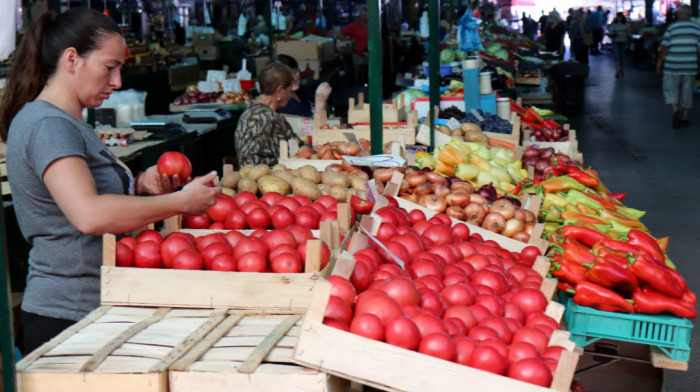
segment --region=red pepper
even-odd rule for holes
[[[511,100],[511,111],[517,112],[518,114],[519,115],[524,114],[526,110],[521,106],[517,104],[514,100]]]
[[[672,277],[676,283],[677,286],[681,288],[684,292],[688,290],[687,284],[685,280],[680,274],[678,271],[670,268],[666,268],[667,271]]]
[[[586,276],[589,281],[610,289],[618,289],[626,291],[634,291],[638,289],[639,285],[638,280],[634,274],[625,268],[614,262],[606,260],[603,257],[597,256],[594,263],[586,274]]]
[[[627,193],[608,193],[608,196],[617,200],[621,202],[625,198],[626,194]]]
[[[575,288],[574,286],[568,283],[563,281],[559,281],[557,284],[557,289],[564,292],[569,292],[574,290]]]
[[[697,302],[697,298],[695,294],[692,290],[688,289],[687,289],[681,298],[681,300],[688,302],[689,302],[695,305]]]
[[[609,249],[620,253],[633,255],[640,252],[639,248],[627,242],[610,239],[603,239],[599,244]]]
[[[351,207],[357,214],[364,215],[371,213],[372,209],[373,209],[374,203],[363,199],[352,194],[351,199]]]
[[[628,255],[624,253],[615,251],[608,248],[598,243],[591,249],[592,253],[607,260],[615,263],[627,269],[629,262]]]
[[[544,118],[543,118],[532,108],[528,108],[525,112],[522,117],[522,120],[529,123],[540,124],[544,122]]]
[[[561,213],[561,218],[564,220],[574,219],[584,221],[593,224],[602,224],[604,225],[608,223],[592,215],[575,212],[566,211]]]
[[[603,311],[627,313],[635,313],[634,306],[623,297],[613,291],[591,282],[585,281],[577,284],[575,288],[576,292],[573,298],[573,302],[582,306],[586,306]]]
[[[543,122],[547,128],[552,129],[550,130],[560,129],[562,128],[560,124],[554,120],[550,119],[544,119]]]
[[[642,253],[637,255],[634,261],[630,264],[629,269],[638,279],[642,283],[654,289],[659,292],[670,296],[674,298],[681,298],[685,289],[678,286],[676,280],[669,272],[668,268],[658,265],[647,256]]]
[[[660,293],[654,292],[646,292],[640,291],[633,294],[632,298],[634,302],[634,307],[637,313],[654,314],[664,313],[666,312],[682,318],[697,318],[697,312],[694,304],[682,300],[676,299]]]
[[[595,255],[582,245],[571,242],[564,246],[562,254],[562,259],[568,259],[579,264],[589,264],[595,262]]]
[[[579,168],[573,165],[567,165],[570,167],[568,175],[576,180],[580,183],[587,186],[592,187],[598,186],[600,184],[600,180],[596,177],[583,171]]]
[[[663,251],[655,239],[647,233],[638,229],[631,229],[627,235],[629,239],[627,243],[637,246],[641,251],[650,256],[656,261],[662,264],[665,264],[665,256]]]
[[[594,229],[590,228],[571,225],[563,226],[562,233],[565,237],[571,237],[578,241],[589,248],[590,248],[601,240],[610,238],[604,234]]]
[[[552,274],[560,280],[568,283],[572,285],[576,285],[580,282],[586,281],[586,274],[588,270],[587,268],[573,261],[566,259],[562,259],[557,268],[556,267]]]

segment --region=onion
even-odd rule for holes
[[[525,158],[535,158],[539,157],[540,153],[537,148],[530,146],[524,151],[522,157]]]
[[[503,199],[510,201],[516,208],[520,208],[522,205],[520,199],[510,196],[504,196],[499,198],[496,200]]]
[[[473,185],[469,182],[465,181],[460,181],[462,182],[456,182],[452,184],[450,188],[452,192],[458,191],[462,191],[468,194],[474,193],[474,189]]]
[[[499,234],[503,232],[505,228],[506,219],[499,213],[491,212],[484,217],[484,221],[482,222],[481,227],[488,230]]]
[[[433,183],[445,183],[447,182],[447,178],[440,174],[436,172],[426,172],[427,177],[428,181],[429,181]]]
[[[368,181],[369,179],[369,175],[365,172],[362,170],[354,170],[346,173],[349,178],[357,177],[361,177]]]
[[[445,212],[449,217],[460,220],[463,220],[465,214],[463,208],[458,206],[451,206],[446,208]]]
[[[519,208],[515,210],[513,219],[517,219],[520,220],[524,225],[525,221],[525,213],[523,209]]]
[[[451,185],[455,183],[463,182],[463,180],[458,177],[453,177],[455,176],[448,178],[448,183]]]
[[[464,209],[465,214],[465,218],[467,222],[475,225],[481,225],[485,216],[486,216],[486,212],[482,204],[476,203],[469,203]]]
[[[538,160],[538,158],[523,158],[522,161],[524,167],[534,166]]]
[[[409,191],[409,185],[407,181],[408,180],[403,179],[399,188],[399,193],[405,194],[406,193]]]
[[[543,172],[549,168],[551,167],[551,161],[548,159],[541,159],[536,162],[534,166],[537,171]]]
[[[524,210],[525,216],[525,223],[529,223],[534,224],[536,218],[534,213],[533,212],[528,210]]]
[[[470,203],[476,203],[484,205],[488,204],[487,203],[487,201],[485,197],[477,193],[473,193],[469,195],[470,199]]]
[[[408,169],[410,169],[414,171],[419,171],[422,169],[417,166],[408,166]]]
[[[381,169],[376,169],[373,174],[373,178],[378,181],[387,182],[391,179],[394,169],[390,168],[379,168]]]
[[[527,243],[528,243],[529,240],[531,236],[524,231],[520,231],[520,232],[515,233],[511,238],[520,242]]]
[[[439,212],[444,212],[447,206],[444,198],[433,194],[431,195],[424,196],[420,199],[423,199],[426,207],[434,211]]]
[[[529,235],[531,235],[534,229],[534,223],[525,223],[523,226],[523,231]]]
[[[341,163],[342,167],[344,171],[348,172],[357,170],[361,170],[360,167],[352,165],[346,160],[342,158]]]
[[[358,154],[361,150],[359,145],[352,143],[344,142],[337,144],[336,149],[337,151],[344,155],[354,156]]]
[[[509,220],[513,218],[515,211],[515,207],[511,201],[504,198],[500,198],[493,202],[490,206],[490,211],[501,214],[505,218],[503,219]]]
[[[408,183],[411,188],[414,188],[421,184],[425,183],[427,180],[427,176],[425,172],[419,171],[418,171],[406,174],[405,179]]]
[[[450,190],[446,183],[435,183],[433,187],[433,193],[439,197],[443,197],[443,198],[448,194],[450,193]]]
[[[507,237],[511,237],[518,232],[522,231],[523,227],[523,223],[519,220],[514,218],[506,221],[504,230],[503,230],[501,234]]]
[[[432,169],[428,167],[425,167],[420,170],[427,173],[434,171]]]
[[[339,172],[343,171],[343,169],[341,165],[336,163],[334,163],[329,165],[323,170],[326,171]]]
[[[400,195],[399,197],[406,200],[417,204],[419,199],[417,195],[413,194],[403,194],[405,195]]]
[[[451,193],[450,193],[445,196],[446,201],[449,206],[454,206],[465,207],[470,201],[470,197],[467,193],[460,191],[456,191]]]
[[[495,200],[498,196],[497,192],[491,181],[489,184],[486,184],[481,187],[477,192],[478,193],[487,199],[492,198]]]
[[[544,148],[540,149],[540,158],[545,159],[550,159],[554,153],[554,148],[550,147],[546,147],[548,148]]]
[[[413,189],[413,194],[415,194],[419,196],[424,196],[429,194],[432,193],[433,189],[433,184],[429,182],[424,182]]]

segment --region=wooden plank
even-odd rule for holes
[[[116,266],[116,236],[108,233],[103,235],[103,265],[112,267]]]
[[[343,133],[352,133],[359,139],[365,139],[370,140],[370,128],[354,128],[352,129],[314,129],[312,134],[313,144],[318,145],[338,141],[347,141]],[[399,135],[403,135],[406,145],[414,145],[416,141],[416,130],[411,128],[390,128],[388,129],[383,129],[383,139],[382,144],[384,144],[399,140]]]
[[[544,278],[541,285],[540,290],[544,294],[548,301],[551,301],[556,291],[557,280],[550,278]]]
[[[344,392],[344,384],[338,384],[337,378],[329,376],[323,373],[299,367],[287,365],[288,370],[284,372],[274,369],[275,373],[263,373],[243,374],[232,372],[173,372],[170,376],[170,392],[189,392],[193,391],[208,392],[234,391],[239,392],[279,391],[292,392]]]
[[[337,215],[339,223],[339,230],[342,235],[347,235],[347,234],[351,227],[352,218],[352,214],[351,207],[350,203],[338,203],[337,208]]]
[[[352,256],[359,250],[366,248],[369,240],[367,236],[361,233],[357,232],[352,235],[348,249],[348,251]]]
[[[575,351],[577,346],[574,342],[570,340],[571,332],[560,330],[553,332],[551,336],[549,341],[548,346],[559,346],[564,348],[569,351]]]
[[[161,320],[171,310],[168,308],[158,308],[152,316],[144,320],[133,325],[106,344],[91,357],[83,366],[80,370],[82,372],[92,372],[115,350],[136,334],[151,325]]]
[[[551,265],[549,258],[544,256],[538,256],[535,260],[534,265],[533,263],[532,269],[537,272],[540,276],[544,278],[547,276],[549,269]]]
[[[238,372],[243,373],[253,373],[257,367],[262,362],[269,352],[296,322],[301,319],[301,315],[290,315],[269,334],[260,345],[258,345],[248,359],[239,367]]]
[[[307,273],[316,272],[320,271],[321,263],[322,240],[308,240],[306,244],[306,249],[305,272]]]
[[[18,374],[18,392],[93,392],[97,391],[104,392],[168,392],[168,373],[157,374],[153,373],[139,374],[80,373],[60,373],[24,372]]]
[[[544,313],[549,316],[553,319],[559,323],[564,315],[565,310],[565,306],[555,301],[550,301]]]
[[[349,280],[354,268],[356,261],[349,252],[343,252],[337,259],[333,270],[331,274],[342,277]]]
[[[571,383],[575,373],[579,358],[579,354],[567,350],[561,351],[561,356],[551,384],[551,390],[558,392],[568,392],[570,389]]]
[[[654,367],[673,370],[686,371],[688,370],[688,362],[686,361],[673,360],[669,356],[662,352],[659,348],[654,346],[650,346],[650,358],[651,362]]]
[[[191,364],[195,362],[218,341],[230,331],[245,315],[242,313],[237,313],[227,317],[227,318],[215,327],[204,339],[200,340],[197,344],[178,360],[171,365],[170,370],[186,370]]]
[[[90,313],[84,318],[75,324],[68,328],[45,344],[41,346],[22,359],[16,366],[16,372],[23,372],[37,360],[49,351],[56,347],[63,342],[88,325],[92,323],[106,313],[112,306],[101,306]]]

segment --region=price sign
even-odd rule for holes
[[[206,81],[215,83],[218,82],[222,82],[227,79],[226,78],[226,72],[221,70],[208,70],[207,73]]]
[[[223,88],[224,92],[228,92],[231,91],[236,92],[240,92],[241,88],[240,83],[238,79],[227,79],[223,81]]]
[[[219,85],[216,83],[209,82],[205,81],[201,81],[197,83],[197,88],[199,91],[204,93],[217,92],[219,91]]]
[[[451,129],[456,129],[460,128],[461,124],[459,121],[454,118],[450,118],[448,121],[447,126]]]

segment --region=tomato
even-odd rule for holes
[[[301,260],[297,254],[289,253],[282,253],[270,258],[270,265],[272,272],[279,273],[300,273],[304,270],[304,265]]]
[[[296,213],[295,218],[295,223],[303,226],[311,230],[319,229],[319,222],[320,216],[307,211],[304,211],[300,213]]]
[[[343,299],[350,305],[354,305],[357,294],[355,288],[350,281],[341,276],[333,275],[326,278],[332,285],[331,291],[331,295],[337,296]]]
[[[379,215],[382,219],[383,224],[384,223],[390,223],[394,226],[398,225],[398,220],[399,220],[393,208],[387,207],[383,207],[375,211],[375,214]]]
[[[553,360],[557,362],[559,362],[562,352],[565,351],[565,348],[560,346],[549,346],[542,352],[541,356],[544,360],[548,358]]]
[[[470,231],[467,225],[463,223],[458,223],[453,226],[452,225],[452,230],[455,236],[462,241],[467,241],[470,235]]]
[[[384,195],[388,202],[389,202],[389,206],[395,208],[399,208],[398,201],[393,197],[389,195]]]
[[[483,306],[488,309],[489,313],[492,315],[502,317],[504,314],[504,302],[499,296],[491,294],[485,293],[477,296],[475,299],[474,303]]]
[[[499,295],[504,294],[509,288],[507,280],[503,274],[499,272],[488,269],[482,269],[470,277],[471,282],[477,285],[483,285],[491,288]]]
[[[246,236],[239,231],[231,230],[224,234],[224,236],[227,242],[232,249],[235,248],[240,240]]]
[[[321,270],[325,268],[328,263],[330,259],[330,251],[328,247],[325,243],[321,242],[320,268]],[[306,262],[307,258],[307,254],[306,250],[308,241],[304,241],[297,246],[297,251],[302,261]]]
[[[520,251],[520,257],[521,257],[532,262],[537,258],[535,257],[541,256],[541,252],[540,251],[537,247],[533,246],[527,246]]]
[[[120,239],[117,243],[122,243],[128,247],[133,251],[139,241],[135,238],[130,236],[125,236]]]
[[[322,195],[314,202],[321,204],[327,209],[338,204],[338,202],[334,197],[327,195]]]
[[[371,313],[379,317],[382,321],[383,325],[386,325],[394,319],[403,315],[400,305],[392,298],[386,295],[374,295],[356,303],[355,314]]]
[[[536,314],[535,316],[527,318],[525,325],[528,326],[544,325],[548,327],[552,330],[560,330],[561,328],[558,322],[549,316],[545,314]]]
[[[498,339],[486,339],[480,342],[480,346],[489,346],[495,348],[504,359],[507,359],[508,353],[508,346],[502,341]]]
[[[543,293],[540,290],[531,288],[523,288],[515,293],[510,302],[516,303],[521,309],[525,313],[536,311],[544,312],[547,306],[547,300]]]
[[[390,241],[384,244],[386,249],[379,247],[377,251],[384,259],[388,263],[399,263],[393,258],[395,257],[399,260],[405,264],[410,258],[409,254],[405,247],[401,243],[394,241]]]
[[[136,240],[140,243],[141,242],[147,241],[151,241],[159,245],[163,242],[163,238],[161,234],[155,230],[151,229],[148,229],[141,232],[136,236]]]
[[[458,260],[457,256],[451,247],[445,244],[437,244],[439,245],[434,245],[429,248],[427,252],[434,254],[438,256],[445,261],[445,265],[453,264]]]
[[[454,361],[457,356],[457,352],[454,341],[450,336],[443,332],[435,332],[423,337],[418,348],[418,352],[442,359],[449,361]]]
[[[513,343],[523,341],[530,343],[537,348],[538,352],[541,352],[545,350],[548,344],[549,340],[544,332],[534,327],[523,327],[514,333],[512,341]]]
[[[192,173],[192,166],[190,160],[182,153],[174,151],[169,151],[162,154],[157,161],[157,170],[160,175],[165,174],[169,177],[172,177],[177,174],[180,180],[184,182]]]
[[[270,206],[274,205],[283,197],[280,193],[276,192],[270,192],[263,194],[259,199],[265,202]]]
[[[368,289],[364,291],[363,291],[357,296],[355,304],[355,309],[362,302],[374,296],[380,295],[381,296],[385,296],[387,295],[383,292],[379,290],[375,289]]]
[[[357,290],[361,292],[368,288],[371,282],[371,275],[370,268],[365,263],[358,260],[355,264],[353,271],[350,278],[350,281]]]
[[[292,246],[287,244],[283,244],[271,249],[269,253],[268,258],[271,259],[282,253],[290,253],[296,255],[298,255],[297,251],[295,246]]]
[[[240,210],[233,210],[225,217],[224,224],[225,228],[229,230],[242,230],[246,228],[246,223],[247,217],[246,213]]]
[[[346,332],[350,332],[350,326],[347,324],[337,320],[330,318],[324,318],[323,320],[323,324],[332,327],[342,330]]]
[[[338,219],[336,211],[327,211],[322,214],[321,215],[319,219],[319,224],[322,222],[337,220]]]
[[[485,326],[478,325],[469,330],[468,337],[473,339],[476,341],[482,341],[488,339],[499,339],[498,333],[492,328]]]
[[[293,195],[292,198],[296,200],[301,206],[308,206],[312,204],[312,202],[308,197],[301,195]]]
[[[435,291],[431,289],[427,288],[420,288],[419,291],[421,298],[419,306],[423,309],[432,311],[435,315],[439,317],[443,315],[445,306],[439,294]]]
[[[316,215],[316,216],[320,218],[321,215],[326,212],[327,208],[322,204],[317,202],[313,202],[309,207],[310,209],[315,211]]]
[[[291,232],[285,230],[281,230],[277,229],[266,232],[261,238],[267,245],[270,250],[272,250],[278,246],[283,245],[288,245],[296,247],[296,240]]]
[[[172,237],[168,236],[161,245],[160,250],[163,264],[165,268],[172,268],[174,256],[182,250],[187,249],[194,249],[195,247],[191,242],[184,238],[178,236]]]
[[[504,320],[507,324],[512,333],[514,333],[518,330],[524,326],[522,323],[514,319],[506,317],[504,317]]]
[[[507,360],[500,354],[496,348],[487,345],[476,347],[470,359],[469,366],[481,370],[500,375],[504,375],[508,367]]]
[[[357,259],[366,259],[371,261],[375,269],[378,268],[381,263],[381,258],[377,252],[371,249],[362,249],[357,251],[353,256]]]
[[[552,373],[545,362],[538,358],[525,358],[512,364],[507,374],[508,377],[533,384],[548,388],[551,384],[552,380]]]
[[[245,192],[240,192],[234,196],[234,202],[235,200],[237,206],[240,207],[242,206],[249,201],[253,200],[257,200],[257,196],[253,193],[252,192],[244,191]]]
[[[350,331],[355,334],[371,339],[383,342],[385,334],[384,328],[381,319],[374,314],[368,313],[360,314],[354,317],[350,325]]]
[[[502,318],[494,316],[490,316],[479,322],[479,326],[483,326],[488,327],[494,330],[498,335],[500,340],[501,340],[506,344],[511,344],[513,334],[509,328],[507,324]]]
[[[423,211],[418,209],[414,209],[416,210],[411,210],[408,214],[409,221],[412,226],[413,226],[417,223],[422,221],[426,221],[426,217]]]
[[[212,260],[208,268],[209,270],[220,271],[236,271],[237,264],[235,260],[231,254],[226,253],[222,253],[215,256]]]
[[[445,297],[447,299],[450,306],[455,305],[461,305],[468,306],[474,304],[474,299],[468,289],[463,285],[459,284],[455,284],[450,286],[446,286],[441,292]]]
[[[465,333],[469,334],[469,331],[477,325],[477,320],[472,311],[468,307],[459,305],[454,305],[456,306],[451,306],[446,309],[443,315],[443,319],[455,318],[459,320],[464,324],[465,328]]]
[[[223,233],[212,233],[206,235],[195,238],[196,249],[201,252],[208,246],[216,242],[220,242],[228,246],[228,241]]]
[[[376,235],[374,236],[382,242],[386,242],[392,239],[397,236],[398,236],[398,232],[394,224],[385,221],[380,224]]]
[[[272,227],[276,229],[284,229],[288,227],[294,223],[294,214],[286,207],[282,205],[277,204],[268,210],[270,217],[270,222]]]
[[[387,343],[410,350],[416,350],[420,344],[421,338],[420,331],[417,325],[409,318],[401,316],[396,318],[385,326],[385,339]]]
[[[450,244],[454,242],[454,235],[450,227],[443,225],[436,225],[434,224],[428,229],[423,233],[423,237],[429,239],[432,243],[437,244]]]
[[[125,243],[120,241],[116,243],[116,266],[121,267],[129,267],[133,266],[134,262],[134,254],[131,248]]]
[[[482,305],[478,304],[474,304],[469,306],[470,311],[471,310],[475,317],[477,321],[478,322],[483,321],[482,320],[490,315],[490,313],[488,309]]]
[[[448,329],[443,320],[436,316],[430,314],[424,313],[421,313],[411,316],[411,320],[415,322],[420,332],[422,338],[432,333],[439,332],[448,333]]]
[[[247,202],[241,206],[239,207],[241,211],[245,213],[247,215],[252,211],[256,209],[261,209],[265,210],[269,207],[263,202],[258,200],[253,200]]]
[[[277,201],[275,205],[283,206],[293,212],[298,208],[302,206],[301,205],[297,200],[293,198],[288,196],[284,196],[278,200]]]
[[[406,268],[410,275],[414,278],[418,278],[431,275],[436,277],[442,280],[442,270],[438,264],[433,261],[426,259],[414,259]]]
[[[211,264],[216,256],[220,254],[225,254],[232,255],[232,251],[227,242],[213,242],[201,250],[201,255],[204,261],[205,269],[211,269]]]
[[[418,305],[420,302],[420,295],[418,289],[413,281],[407,278],[397,276],[388,280],[382,285],[381,290],[385,292],[390,297],[396,300],[401,305],[409,304]]]
[[[308,239],[313,239],[314,237],[310,229],[304,226],[296,224],[292,224],[285,229],[290,232],[294,237],[297,244],[305,243]]]
[[[186,248],[177,253],[172,259],[172,269],[202,270],[204,266],[204,261],[202,257],[199,252],[192,248]]]
[[[511,344],[509,350],[507,358],[511,364],[516,362],[522,359],[529,358],[540,358],[537,348],[530,343],[522,341]]]
[[[481,244],[484,242],[483,238],[480,234],[476,233],[472,233],[471,235],[470,233],[470,237],[469,241],[476,244]]]
[[[455,346],[457,353],[456,359],[455,361],[460,364],[468,366],[474,351],[475,351],[478,346],[477,342],[467,337],[459,336],[454,338]]]
[[[379,271],[384,271],[390,274],[389,278],[397,276],[402,276],[403,272],[398,265],[385,263],[386,264],[381,264],[378,268]]]
[[[238,209],[236,203],[232,197],[224,194],[220,194],[216,196],[216,200],[215,204],[208,209],[206,213],[209,218],[215,222],[223,222],[228,214],[232,211]]]
[[[265,259],[269,253],[269,249],[264,241],[261,240],[261,239],[250,236],[252,237],[246,237],[241,240],[233,251],[233,255],[234,259],[239,260],[241,256],[245,254],[250,252],[254,252],[259,254]]]
[[[369,214],[372,210],[374,206],[374,203],[363,199],[352,194],[350,202],[351,207],[357,214],[364,215]]]
[[[449,272],[443,279],[443,283],[445,287],[456,285],[460,285],[464,286],[464,284],[468,282],[468,278],[462,273]],[[450,295],[442,293],[446,298]],[[471,291],[467,290],[470,294],[471,298]],[[452,302],[452,300],[449,301]]]
[[[474,271],[479,271],[491,263],[491,262],[486,255],[475,253],[464,258],[464,261],[469,264],[476,270]]]
[[[233,256],[237,261],[236,269],[241,272],[258,272],[262,273],[267,271],[267,261],[265,257],[261,254],[253,251],[253,252],[244,253],[239,257]]]
[[[152,241],[142,241],[134,248],[133,256],[134,266],[141,268],[160,268],[161,262],[160,249],[160,245]]]
[[[261,208],[256,208],[247,213],[246,219],[246,223],[248,227],[255,230],[260,229],[267,229],[270,225],[270,217],[265,209]]]
[[[520,324],[524,323],[525,319],[525,315],[517,304],[510,302],[506,302],[504,305],[504,317],[513,319],[520,323]]]
[[[341,298],[334,296],[330,296],[329,301],[324,313],[324,317],[332,318],[350,325],[353,318],[353,312],[349,304]]]
[[[462,321],[458,319],[454,318],[446,318],[448,319],[443,319],[446,326],[448,330],[448,334],[454,338],[454,336],[465,336],[466,327]]]

